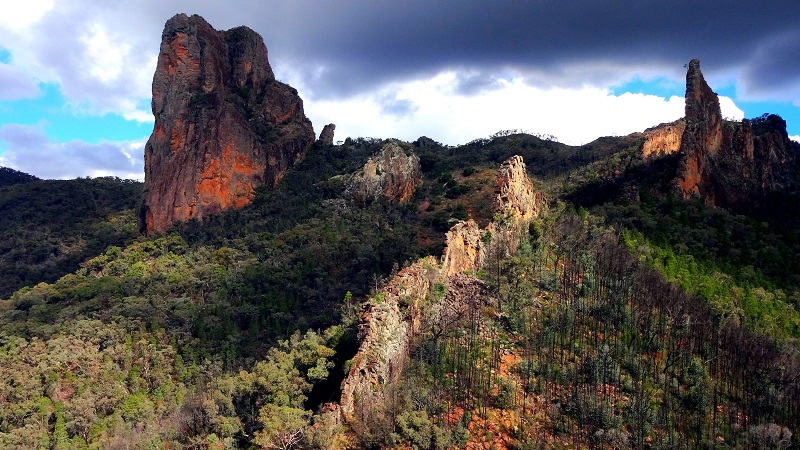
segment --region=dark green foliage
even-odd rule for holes
[[[0,187],[0,227],[3,231],[0,248],[0,298],[6,298],[22,286],[45,282],[52,282],[64,275],[77,269],[80,262],[102,252],[110,245],[120,246],[131,242],[135,236],[136,225],[131,211],[138,205],[142,183],[114,178],[96,178],[69,180],[33,180],[23,183]]]
[[[754,136],[760,136],[774,131],[781,132],[785,132],[786,128],[786,121],[779,116],[774,114],[766,113],[756,118],[750,119],[750,123],[752,128],[752,132]]]
[[[5,167],[0,167],[0,187],[30,182],[33,181],[38,180],[38,178],[32,175],[9,168]]]

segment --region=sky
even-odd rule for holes
[[[392,137],[410,141],[424,135],[446,144],[459,145],[510,128],[554,137],[567,144],[582,145],[602,136],[628,134],[683,117],[686,63],[699,58],[705,78],[719,95],[724,116],[738,120],[775,112],[787,121],[789,135],[800,142],[800,10],[794,1],[692,0],[574,0],[488,1],[466,0],[225,0],[134,0],[0,0],[0,164],[44,178],[113,176],[143,180],[143,148],[152,130],[151,89],[164,22],[177,13],[199,14],[219,31],[245,24],[263,36],[276,77],[298,89],[317,134],[326,123],[336,123],[336,141],[351,137]]]

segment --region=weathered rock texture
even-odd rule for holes
[[[446,249],[442,258],[442,270],[444,275],[448,276],[467,271],[476,272],[486,258],[486,245],[493,234],[490,229],[480,229],[476,222],[471,219],[454,225],[446,234]]]
[[[174,221],[185,220],[249,204],[255,187],[263,184],[274,185],[314,142],[314,131],[303,110],[303,104],[295,89],[276,80],[267,58],[267,48],[259,35],[245,26],[218,32],[201,17],[178,14],[165,23],[157,66],[152,85],[152,109],[155,116],[154,130],[145,148],[145,186],[140,218],[141,228],[147,232],[164,230]]]
[[[412,152],[408,156],[399,145],[393,142],[385,144],[379,153],[368,160],[360,173],[355,174],[346,188],[346,193],[352,197],[358,204],[365,204],[381,198],[388,201],[404,203],[411,199],[416,188],[421,181],[420,159]]]
[[[501,164],[495,182],[495,210],[519,220],[528,221],[537,216],[543,200],[542,194],[535,191],[533,185],[526,172],[526,166],[521,156],[516,155],[509,158]]]
[[[327,124],[323,129],[320,134],[319,139],[320,144],[325,145],[333,145],[334,140],[335,124]]]
[[[789,139],[784,121],[777,116],[767,116],[751,121],[746,119],[739,123],[722,120],[718,97],[705,82],[698,60],[691,60],[686,78],[685,128],[680,143],[681,160],[676,181],[678,192],[686,198],[699,195],[707,204],[737,209],[753,209],[771,192],[779,189],[787,173],[788,163],[794,153],[793,144]]]
[[[418,334],[421,314],[420,307],[430,291],[432,284],[439,276],[438,265],[434,257],[426,257],[402,270],[390,282],[383,291],[366,304],[359,326],[359,337],[361,345],[357,354],[353,359],[350,371],[343,383],[340,403],[345,419],[352,419],[357,409],[383,404],[387,393],[382,387],[395,382],[398,376],[402,373],[413,337]]]
[[[649,130],[644,133],[647,138],[642,147],[642,153],[645,158],[651,158],[675,153],[679,151],[681,146],[682,138],[686,125],[685,120],[680,120],[675,122],[664,124]]]
[[[542,197],[534,193],[522,159],[516,156],[505,162],[498,173],[496,184],[500,192],[514,193],[502,196],[505,200],[497,203],[500,212],[504,213],[504,223],[493,223],[483,230],[472,220],[456,224],[447,234],[447,246],[440,263],[432,257],[424,258],[401,271],[384,290],[366,303],[359,330],[361,344],[342,386],[340,405],[344,420],[351,421],[357,418],[384,413],[391,386],[404,369],[411,348],[420,335],[424,321],[437,311],[441,314],[456,311],[461,303],[487,297],[485,284],[464,272],[476,272],[486,260],[499,255],[507,255],[515,252],[519,242],[519,234],[541,205]],[[448,286],[445,299],[430,295],[431,288],[438,283]]]

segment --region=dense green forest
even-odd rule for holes
[[[141,184],[118,179],[38,180],[10,170],[0,173],[0,218],[4,232],[0,249],[0,375],[0,448],[461,448],[467,445],[505,448],[800,448],[800,362],[796,340],[800,337],[799,229],[761,215],[732,212],[673,197],[666,185],[675,174],[676,156],[645,160],[638,153],[643,137],[605,138],[578,148],[528,135],[503,132],[456,148],[425,139],[399,145],[420,157],[424,181],[406,206],[378,201],[360,207],[343,194],[348,175],[356,172],[386,141],[360,137],[335,146],[318,145],[273,189],[259,188],[251,206],[174,226],[163,235],[145,237],[134,234]],[[484,225],[492,221],[493,179],[500,162],[515,154],[523,155],[535,187],[545,191],[550,204],[526,230],[517,254],[493,258],[481,272],[436,285],[429,294],[431,313],[387,411],[364,410],[361,421],[344,426],[323,412],[324,404],[338,401],[339,386],[358,347],[359,303],[380,301],[382,286],[402,268],[424,256],[442,254],[446,230],[469,217]]]
[[[8,298],[15,290],[41,282],[53,282],[62,276],[77,270],[81,262],[102,252],[110,245],[123,246],[129,244],[136,236],[136,227],[131,222],[141,191],[141,183],[113,178],[105,178],[66,180],[39,180],[32,176],[5,168],[0,173],[0,229],[4,230],[0,244],[0,298]]]

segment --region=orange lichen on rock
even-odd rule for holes
[[[256,164],[246,155],[238,152],[230,145],[226,145],[223,149],[221,157],[210,159],[206,168],[201,174],[201,180],[197,186],[198,200],[202,205],[211,209],[217,208],[221,210],[232,207],[239,208],[248,204],[252,198],[256,186],[251,176],[262,173],[266,167],[262,164]]]

